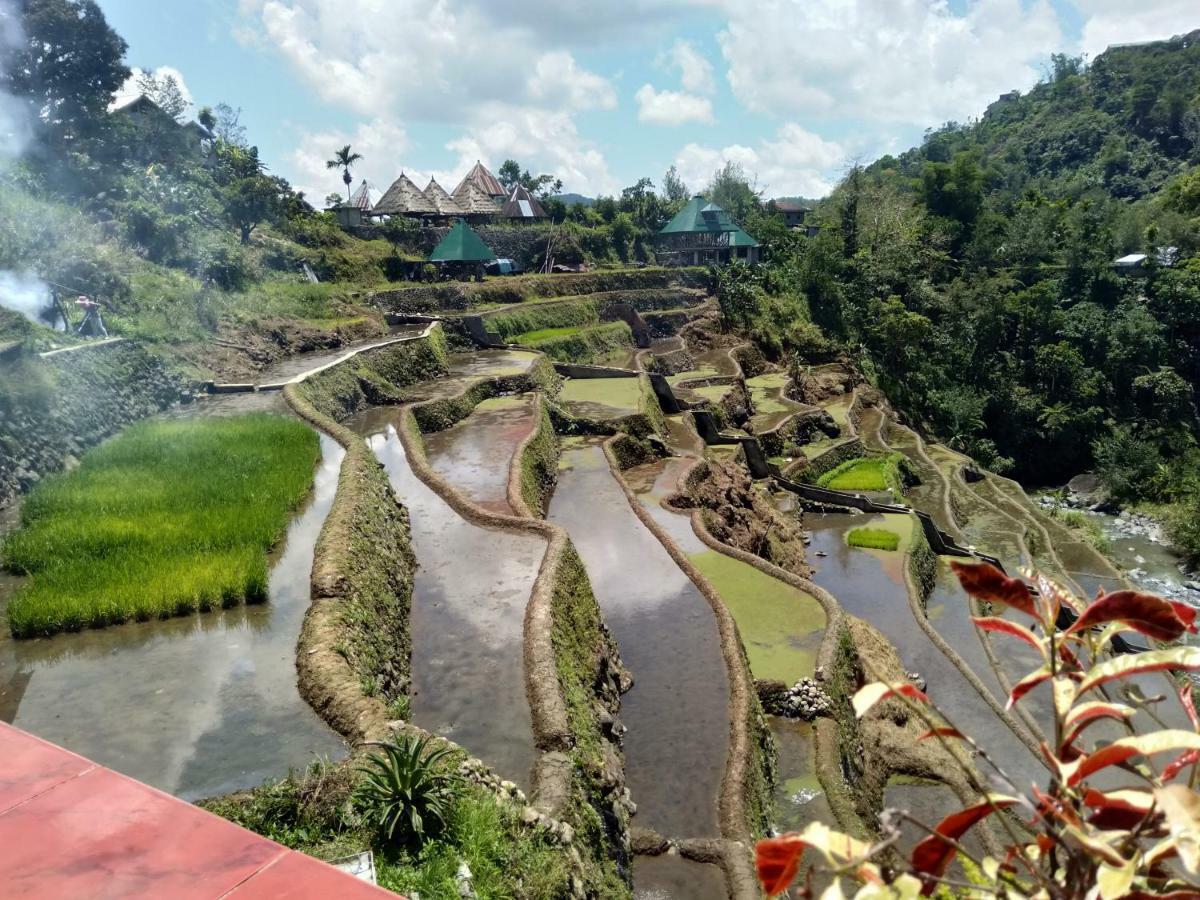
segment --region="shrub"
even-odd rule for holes
[[[447,745],[431,746],[433,738],[421,737],[381,745],[382,753],[372,753],[358,770],[362,778],[354,793],[355,803],[375,825],[386,842],[394,844],[420,844],[428,837],[436,836],[445,828],[459,785],[459,778],[444,768],[452,751]]]
[[[997,794],[971,776],[978,800],[934,825],[917,824],[929,835],[916,844],[908,859],[881,859],[894,845],[900,833],[889,826],[881,842],[871,845],[814,822],[803,831],[761,841],[756,851],[758,876],[769,895],[781,894],[797,876],[805,849],[815,850],[834,880],[824,896],[842,896],[842,877],[865,883],[858,897],[901,899],[963,886],[945,877],[952,862],[962,856],[964,870],[980,875],[981,895],[1079,900],[1095,897],[1193,897],[1200,894],[1200,794],[1193,788],[1200,770],[1200,728],[1189,679],[1178,682],[1177,695],[1191,728],[1139,732],[1134,728],[1120,738],[1090,727],[1100,721],[1130,726],[1137,707],[1110,700],[1102,687],[1128,684],[1145,673],[1165,671],[1180,677],[1200,669],[1200,647],[1180,645],[1138,654],[1114,655],[1109,641],[1121,631],[1134,630],[1155,641],[1174,642],[1196,630],[1194,607],[1126,589],[1101,595],[1089,605],[1043,576],[1034,576],[1037,589],[992,567],[954,562],[952,566],[968,595],[1015,616],[976,618],[977,627],[1019,640],[1033,650],[1042,664],[1013,687],[1008,705],[1019,703],[1034,687],[1049,682],[1053,692],[1053,745],[1042,748],[1053,772],[1045,791],[1034,787],[1032,797]],[[898,702],[927,726],[923,739],[934,739],[965,764],[977,747],[916,686],[908,683],[868,683],[853,696],[854,713],[860,718],[882,701]],[[961,842],[972,827],[997,812],[1007,842],[997,855],[973,855]],[[1133,785],[1112,791],[1111,769],[1118,765],[1139,778]],[[1074,623],[1061,631],[1058,626],[1064,608]],[[1170,761],[1155,769],[1150,757],[1166,755]]]

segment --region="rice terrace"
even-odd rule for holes
[[[1194,695],[1200,598],[1200,25],[1167,0],[1116,14],[1082,0],[903,5],[622,3],[574,9],[457,1],[426,7],[323,0],[155,5],[139,0],[0,0],[0,895],[7,897],[404,897],[428,900],[1006,897],[1064,900],[1200,896],[1200,719]]]

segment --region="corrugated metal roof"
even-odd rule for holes
[[[469,227],[464,220],[459,219],[430,255],[430,262],[485,262],[494,259],[495,255],[474,230]]]
[[[496,198],[507,196],[507,192],[498,179],[478,160],[452,194],[457,197],[460,191],[469,183],[474,183],[484,195]]]
[[[512,192],[501,211],[501,215],[506,218],[540,219],[549,217],[543,206],[532,193],[522,185],[518,184],[514,187]]]
[[[356,206],[365,212],[369,212],[373,207],[382,197],[377,190],[364,179],[359,187],[353,194],[350,200],[350,205]]]
[[[707,202],[704,197],[696,195],[684,207],[658,234],[664,235],[679,234],[726,233],[731,234],[729,246],[758,246],[758,242],[739,227],[724,209],[713,203]]]

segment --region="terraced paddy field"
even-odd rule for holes
[[[546,546],[540,537],[479,527],[462,518],[415,475],[397,431],[398,411],[384,406],[350,419],[347,425],[365,437],[386,471],[396,494],[410,513],[413,549],[419,564],[414,579],[410,624],[412,641],[410,708],[414,723],[461,744],[504,777],[528,789],[535,752],[524,680],[523,651],[524,613]],[[450,477],[457,479],[456,468],[442,460]],[[504,449],[493,444],[496,457],[504,457]],[[475,471],[467,462],[465,472]]]
[[[639,378],[605,378],[587,379],[567,379],[557,399],[571,415],[604,421],[616,419],[635,414],[639,411],[641,395]]]
[[[729,730],[729,690],[713,609],[633,511],[609,467],[602,447],[595,440],[572,440],[565,443],[558,486],[551,501],[548,519],[567,529],[586,567],[605,619],[634,678],[634,687],[622,698],[621,719],[629,729],[624,742],[628,787],[639,808],[634,822],[673,837],[718,837],[717,795],[725,770]]]
[[[793,415],[812,408],[786,397],[786,389],[790,380],[786,373],[774,372],[747,379],[746,384],[756,414],[751,419],[751,423],[756,433],[770,431],[776,428]]]
[[[470,416],[450,428],[424,436],[429,463],[468,497],[485,508],[498,513],[512,515],[513,511],[508,502],[507,493],[511,460],[519,445],[537,426],[532,395],[512,395],[491,398],[478,404]]]

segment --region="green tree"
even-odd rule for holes
[[[160,77],[149,71],[144,71],[139,74],[137,82],[139,91],[154,103],[173,120],[181,123],[191,103],[185,97],[181,87],[174,75],[168,73]]]
[[[351,145],[347,144],[337,151],[334,156],[326,162],[327,169],[336,169],[341,168],[343,172],[343,179],[347,192],[347,201],[351,199],[350,187],[353,180],[350,170],[353,165],[364,158],[361,154],[352,151]]]
[[[247,245],[252,233],[262,222],[272,220],[282,212],[283,204],[280,186],[277,179],[261,174],[235,179],[222,190],[226,215],[239,231],[241,242]]]
[[[743,222],[761,206],[760,191],[750,181],[741,164],[727,160],[723,166],[714,173],[704,193],[708,200],[723,208],[738,222]]]
[[[108,24],[102,11],[94,0],[20,0],[15,5],[23,40],[0,65],[0,89],[25,102],[32,120],[40,122],[54,140],[67,141],[87,135],[105,115],[113,94],[129,77],[130,71],[122,60],[128,45]],[[11,31],[11,25],[0,21],[0,26]]]
[[[690,194],[687,186],[679,175],[676,167],[673,163],[664,176],[662,184],[662,196],[668,203],[682,203],[689,199]]]
[[[514,159],[506,159],[499,169],[497,175],[499,181],[506,189],[510,191],[520,182],[522,171],[521,166]]]

